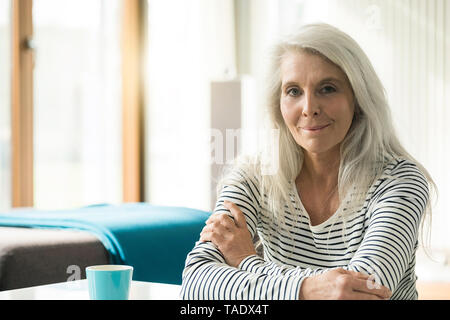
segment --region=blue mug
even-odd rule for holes
[[[132,266],[120,265],[98,265],[96,266],[90,266],[86,268],[86,273],[90,299],[95,300],[127,300],[129,297],[129,292],[132,278],[133,268]]]

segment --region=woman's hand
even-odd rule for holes
[[[225,200],[224,205],[227,209],[229,209],[235,221],[226,213],[212,215],[206,222],[206,225],[203,229],[200,235],[200,240],[205,242],[210,240],[219,249],[225,258],[226,261],[230,266],[237,267],[244,258],[256,254],[256,251],[249,231],[246,222],[245,217],[241,210],[233,203]]]
[[[325,299],[340,300],[382,300],[387,299],[392,295],[389,289],[378,284],[374,284],[371,276],[361,273],[353,271],[348,271],[339,267],[339,269],[333,269],[322,274],[304,279],[301,288],[299,299],[327,300]]]

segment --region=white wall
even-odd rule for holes
[[[146,85],[146,179],[146,200],[154,204],[184,206],[206,210],[210,210],[210,85],[211,81],[233,78],[235,74],[234,9],[232,0],[217,1],[201,0],[174,0],[160,1],[148,0],[148,13]]]

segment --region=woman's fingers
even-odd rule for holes
[[[220,232],[217,228],[215,229],[208,225],[206,225],[202,230],[200,234],[200,241],[206,242],[208,241],[213,242],[217,247],[221,241],[222,243],[224,239],[223,232]]]
[[[212,215],[207,219],[206,224],[212,224],[216,222],[219,222],[227,228],[227,229],[232,230],[233,227],[243,228],[243,227],[247,228],[246,219],[245,221],[245,216],[242,212],[237,205],[227,200],[225,200],[223,204],[224,207],[229,210],[232,216],[226,213],[217,213]]]
[[[226,240],[228,235],[232,233],[237,228],[232,218],[226,213],[214,214],[210,216],[200,234],[200,241],[209,241],[213,242],[217,247],[225,240]]]
[[[354,276],[360,278],[368,278],[371,276],[364,273],[351,270],[348,270],[345,272],[349,273]]]
[[[204,242],[209,241],[213,243],[221,252],[225,259],[226,263],[236,268],[244,258],[250,255],[256,254],[251,235],[246,223],[245,216],[239,208],[238,206],[228,201],[224,201],[224,207],[229,210],[229,212],[223,213],[216,213],[212,215],[207,219],[206,224],[200,235],[200,240]]]
[[[226,213],[221,213],[223,214],[218,215],[217,219],[217,223],[222,226],[226,228],[228,230],[233,230],[236,226],[236,225],[232,218]]]
[[[236,225],[232,218],[226,213],[218,213],[211,215],[209,219],[206,222],[207,225],[218,227],[218,228],[222,226],[229,230],[234,230],[232,229],[236,227]]]
[[[392,293],[388,288],[374,281],[374,275],[370,275],[360,272],[353,271],[340,268],[335,271],[340,274],[339,279],[340,289],[344,292],[348,292],[343,295],[350,299],[385,299],[390,298]]]
[[[370,280],[372,276],[370,275],[365,274],[365,273],[353,271],[349,270],[348,273],[350,273],[354,278],[366,281]]]
[[[374,282],[370,276],[366,279],[362,277],[353,279],[352,286],[353,291],[371,295],[375,295],[383,299],[389,298],[391,295],[391,291],[386,287]]]
[[[224,201],[224,206],[228,209],[229,209],[234,218],[234,221],[238,228],[239,227],[240,228],[247,227],[245,216],[242,212],[237,205],[227,200]]]

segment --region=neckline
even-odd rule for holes
[[[308,221],[309,226],[312,231],[317,231],[324,228],[326,226],[330,224],[340,214],[337,214],[341,211],[342,203],[344,203],[345,198],[340,202],[339,206],[335,212],[327,219],[321,223],[317,225],[313,225],[311,224],[311,220],[309,214],[305,208],[299,196],[297,187],[295,181],[292,181],[291,184],[294,190],[294,196],[300,205],[300,209],[303,210]]]

